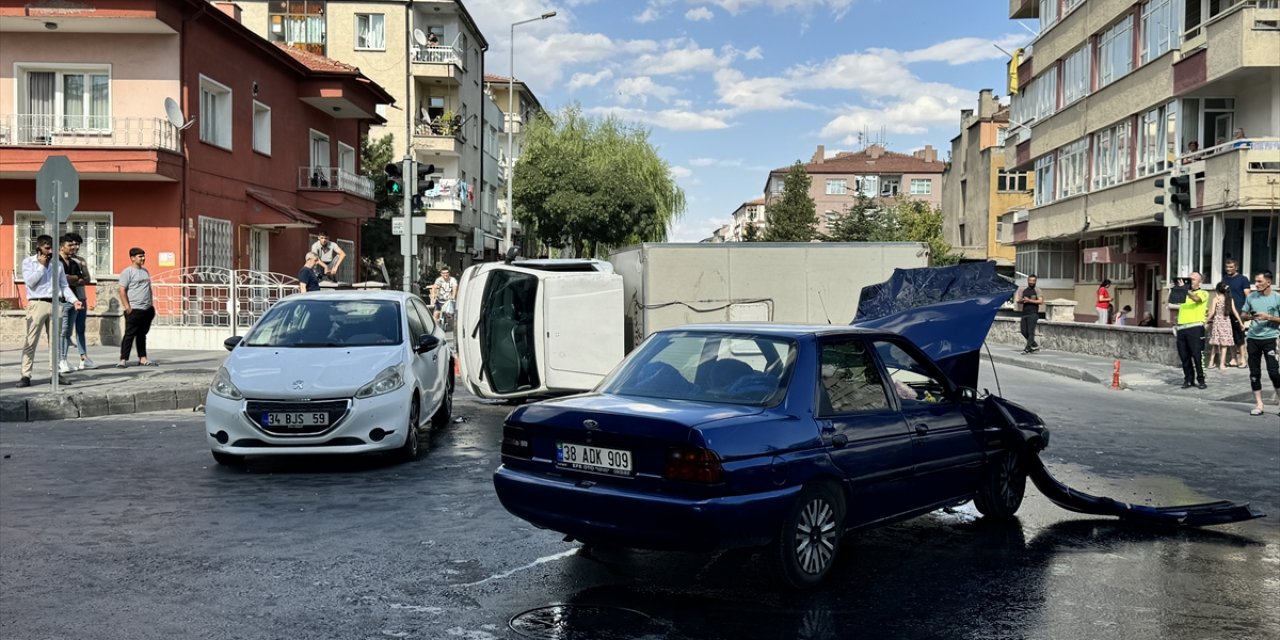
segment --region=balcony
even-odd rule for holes
[[[1009,19],[1032,19],[1038,17],[1038,6],[1036,0],[1009,0]]]
[[[298,171],[298,186],[300,190],[332,191],[342,192],[370,200],[374,200],[374,187],[372,179],[338,168],[302,166]]]
[[[415,150],[419,152],[438,153],[461,156],[466,139],[461,128],[443,127],[420,121],[415,127],[414,142]]]
[[[121,148],[160,149],[176,152],[180,151],[178,131],[164,118],[85,116],[62,116],[38,114],[0,114],[0,146],[106,147]]]
[[[1193,193],[1195,210],[1202,212],[1249,209],[1269,209],[1273,207],[1273,181],[1280,181],[1280,137],[1261,137],[1235,140],[1179,157],[1181,172],[1197,176]]]
[[[452,46],[412,46],[410,53],[411,60],[414,64],[413,75],[420,77],[450,79],[460,83],[464,72],[465,52],[461,48]]]
[[[1180,92],[1205,93],[1220,90],[1220,86],[1207,86],[1228,79],[1238,85],[1249,86],[1258,79],[1264,79],[1268,71],[1280,65],[1275,53],[1280,47],[1280,9],[1276,2],[1242,2],[1220,13],[1185,34],[1182,46],[1183,58],[1175,67],[1175,82]]]

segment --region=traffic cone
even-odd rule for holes
[[[454,375],[460,377],[461,373],[460,372],[460,361],[455,358],[454,361]]]
[[[1110,389],[1117,390],[1121,389],[1120,382],[1120,368],[1121,366],[1119,358],[1114,361],[1112,383]]]

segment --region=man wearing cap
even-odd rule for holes
[[[1192,272],[1189,277],[1190,283],[1185,301],[1179,305],[1175,329],[1177,350],[1182,366],[1184,378],[1182,389],[1197,386],[1201,389],[1206,388],[1202,357],[1205,333],[1205,322],[1207,315],[1208,295],[1200,290],[1203,277],[1197,272]]]
[[[34,365],[34,357],[41,331],[49,332],[55,294],[51,265],[53,258],[53,237],[41,234],[36,240],[36,253],[22,260],[22,268],[27,303],[26,312],[26,334],[22,353],[21,374],[17,387],[29,387]],[[68,285],[65,273],[59,272],[57,291],[61,300],[71,300],[74,310],[80,310],[83,305],[76,297],[75,293]],[[50,349],[58,349],[58,338],[50,335]],[[70,384],[58,373],[60,384]]]
[[[133,345],[136,340],[140,366],[153,367],[157,365],[147,357],[146,338],[155,315],[153,304],[150,274],[144,266],[146,255],[143,249],[135,247],[129,250],[131,265],[121,272],[118,282],[119,286],[118,293],[125,320],[125,330],[121,345],[120,361],[115,368],[126,368]]]

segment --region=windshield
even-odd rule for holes
[[[244,339],[241,345],[255,347],[280,347],[295,348],[379,346],[402,344],[400,304],[394,301],[326,300],[318,296],[310,299],[278,305],[269,311]]]
[[[539,281],[537,277],[531,274],[502,269],[492,271],[484,289],[479,330],[480,351],[485,355],[483,367],[493,391],[500,394],[511,393],[538,387],[540,383],[537,368],[534,340],[534,317]]]
[[[762,406],[770,406],[779,402],[785,395],[796,353],[796,344],[791,340],[774,337],[735,333],[668,332],[656,334],[640,346],[626,361],[616,374],[602,384],[600,391],[608,394]]]

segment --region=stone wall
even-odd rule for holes
[[[123,323],[119,311],[101,311],[91,308],[86,319],[86,341],[91,345],[119,345],[123,334]],[[10,347],[15,346],[21,347],[24,343],[26,330],[25,310],[0,311],[0,346]],[[75,336],[73,331],[73,342]],[[46,338],[42,336],[42,341]]]
[[[1037,329],[1037,342],[1044,349],[1175,366],[1179,366],[1174,335],[1171,328],[1154,328],[1040,320]],[[1010,317],[997,317],[988,337],[988,342],[1021,347],[1026,343],[1020,332],[1020,318]]]

